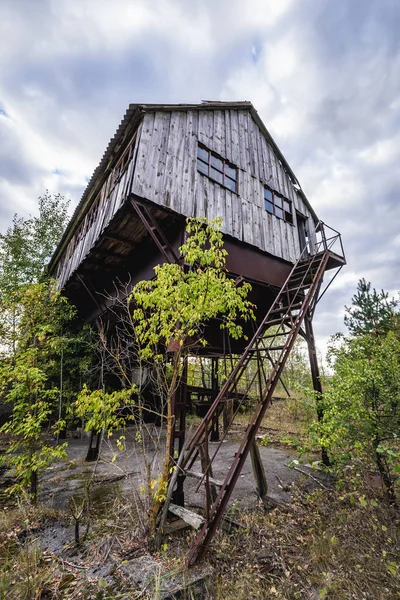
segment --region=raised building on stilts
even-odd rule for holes
[[[184,381],[176,401],[175,438],[178,450],[182,450],[185,437],[185,412],[189,397],[203,399],[205,417],[192,438],[186,443],[175,485],[175,498],[182,501],[186,473],[191,469],[201,448],[206,449],[210,438],[217,439],[219,418],[231,401],[246,397],[245,373],[251,361],[257,365],[251,385],[257,388],[257,406],[237,452],[215,494],[215,482],[210,477],[212,458],[203,468],[202,480],[207,489],[206,519],[191,553],[192,562],[202,556],[219,524],[245,460],[254,447],[255,437],[298,334],[307,341],[314,388],[321,392],[312,323],[315,306],[331,279],[345,263],[340,235],[318,219],[293,172],[251,102],[204,102],[200,104],[162,105],[131,104],[91,179],[50,264],[50,271],[86,321],[94,322],[109,311],[118,285],[131,286],[143,279],[152,279],[155,265],[179,260],[179,248],[184,241],[186,217],[221,218],[227,256],[227,268],[234,278],[240,277],[252,284],[251,300],[256,306],[256,323],[247,340],[229,340],[219,328],[210,326],[206,336],[209,343],[202,351],[212,365],[209,385],[188,388]],[[234,366],[223,385],[218,381],[218,361],[226,361],[227,355],[236,357]],[[229,429],[229,418],[225,418],[225,429]]]

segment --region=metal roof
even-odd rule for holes
[[[228,109],[249,110],[252,117],[261,130],[281,162],[316,222],[319,220],[305,195],[294,173],[251,102],[247,101],[228,102],[222,101],[203,101],[199,104],[130,104],[114,135],[110,140],[106,149],[86,188],[52,257],[48,269],[52,272],[66,245],[73,235],[100,187],[99,183],[103,182],[110,169],[114,156],[119,150],[127,135],[133,133],[145,113],[163,111],[215,110]]]

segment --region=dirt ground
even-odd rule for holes
[[[102,446],[100,459],[96,467],[96,484],[93,489],[93,499],[99,512],[103,513],[106,508],[108,498],[114,496],[113,481],[118,478],[117,486],[119,494],[128,496],[139,491],[145,485],[144,474],[144,463],[140,448],[135,441],[136,430],[132,427],[126,431],[125,450],[121,452],[117,449],[115,441],[119,435],[114,436],[112,440],[105,440]],[[71,499],[83,493],[84,488],[93,468],[93,463],[84,463],[89,440],[85,439],[69,439],[68,444],[68,461],[55,464],[46,471],[43,477],[39,501],[49,507],[61,510],[66,508]],[[302,482],[310,491],[318,486],[315,472],[310,465],[293,463],[297,456],[295,451],[269,446],[260,446],[260,453],[266,474],[268,486],[268,496],[279,503],[290,503],[292,484]],[[259,503],[250,457],[248,457],[230,500],[230,505],[249,509]],[[223,480],[238,448],[239,439],[231,438],[222,442],[213,463],[213,477],[218,480]],[[204,492],[201,488],[197,493],[198,481],[187,477],[185,484],[185,505],[197,508],[204,506]],[[147,446],[147,455],[153,457],[156,465],[160,458],[150,442]],[[210,457],[218,449],[218,442],[209,442]],[[200,464],[195,464],[192,470],[201,471]],[[324,478],[322,473],[317,477]]]
[[[232,497],[228,513],[241,527],[220,528],[211,545],[205,561],[187,570],[185,559],[196,535],[193,529],[180,529],[164,536],[161,550],[153,552],[145,527],[146,514],[140,489],[144,482],[144,464],[134,427],[126,431],[126,450],[116,451],[116,435],[104,443],[98,464],[84,462],[89,439],[69,439],[68,444],[68,459],[52,465],[42,476],[38,508],[21,505],[13,509],[4,507],[0,514],[0,599],[113,600],[192,598],[227,600],[277,598],[284,600],[394,600],[400,597],[398,557],[399,542],[398,513],[385,503],[380,490],[367,488],[361,477],[356,491],[351,481],[336,491],[333,480],[306,464],[296,462],[296,452],[276,442],[259,447],[269,486],[268,494],[281,508],[265,512],[257,496],[250,459],[246,462]],[[223,442],[214,463],[214,479],[222,479],[239,446],[239,427],[231,437]],[[204,503],[204,492],[196,492],[197,480],[186,478],[185,502],[188,508],[201,514]],[[76,545],[73,513],[77,514],[84,505],[85,489],[90,480],[90,508],[83,514],[79,527],[81,543]],[[147,443],[147,456],[154,458],[155,466],[159,458],[151,442],[160,432],[154,428]],[[278,422],[272,422],[262,430],[271,440]],[[194,591],[186,593],[189,579]],[[210,443],[210,454],[218,446]]]

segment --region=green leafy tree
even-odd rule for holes
[[[245,282],[239,286],[227,275],[225,265],[226,259],[219,219],[209,222],[205,220],[189,219],[186,228],[188,235],[186,242],[180,249],[182,264],[164,264],[155,268],[155,279],[138,283],[133,290],[131,298],[135,306],[133,317],[140,359],[151,361],[159,375],[160,391],[163,395],[166,408],[166,432],[164,460],[160,475],[152,484],[154,502],[150,512],[150,526],[154,530],[158,512],[164,499],[171,471],[170,447],[173,428],[173,397],[181,378],[185,358],[193,347],[206,346],[205,327],[212,320],[219,319],[221,328],[225,328],[234,339],[243,336],[242,328],[238,320],[253,318],[252,304],[246,299],[251,286]]]
[[[39,282],[46,275],[45,268],[66,226],[68,219],[68,203],[61,194],[53,196],[47,192],[38,198],[38,214],[25,219],[15,214],[11,225],[4,234],[0,234],[0,300],[15,293],[26,285]]]
[[[352,297],[352,307],[345,307],[346,313],[344,321],[349,330],[350,334],[356,336],[366,334],[373,334],[377,335],[387,333],[393,326],[398,302],[389,298],[389,294],[383,291],[377,292],[375,288],[371,289],[371,283],[361,278],[357,287],[357,293]]]
[[[358,283],[357,292],[353,297],[351,307],[346,307],[345,324],[349,327],[350,338],[339,334],[332,339],[328,355],[333,374],[328,380],[324,395],[324,414],[322,422],[316,427],[319,431],[321,443],[326,445],[336,462],[343,463],[352,458],[357,457],[375,466],[380,473],[391,501],[395,503],[395,484],[398,472],[399,450],[400,404],[400,337],[398,333],[398,303],[383,291],[371,290],[371,284],[362,279]]]
[[[376,467],[381,476],[391,501],[395,503],[395,481],[399,472],[400,448],[399,430],[400,418],[400,342],[392,331],[383,336],[366,335],[351,339],[342,337],[336,339],[336,343],[331,346],[329,356],[334,373],[330,379],[324,394],[324,416],[319,428],[321,444],[325,445],[336,462],[345,463],[351,458],[359,458]]]
[[[16,352],[16,338],[17,322],[20,315],[20,299],[28,285],[42,281],[47,277],[46,266],[65,228],[68,218],[68,202],[60,194],[52,196],[47,192],[38,199],[38,214],[26,219],[15,214],[11,225],[4,234],[0,234],[0,336],[2,348],[6,347],[11,354]]]
[[[51,373],[60,356],[60,349],[65,342],[63,333],[75,315],[74,309],[56,289],[54,281],[48,280],[42,283],[32,284],[26,287],[19,300],[19,316],[16,326],[17,349],[13,357],[4,353],[0,365],[0,393],[6,401],[12,404],[12,417],[1,427],[0,432],[10,434],[11,441],[3,460],[10,467],[14,468],[18,482],[10,488],[10,492],[27,493],[34,504],[36,502],[38,487],[38,471],[44,468],[55,458],[65,457],[65,445],[55,446],[43,435],[43,427],[47,424],[54,413],[59,399],[60,389],[51,381]],[[63,420],[56,420],[54,431],[59,431],[64,425]]]
[[[133,408],[133,397],[138,390],[137,386],[133,385],[129,388],[107,392],[101,389],[91,391],[87,385],[85,384],[79,394],[75,404],[75,409],[77,416],[86,419],[85,426],[85,431],[105,432],[109,438],[113,435],[114,430],[121,429],[125,427],[127,420],[134,420],[134,414],[124,414],[124,408]]]

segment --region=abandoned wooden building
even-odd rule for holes
[[[230,351],[242,357],[222,387],[214,382],[207,415],[186,450],[185,464],[192,462],[200,443],[206,442],[222,410],[223,402],[232,394],[249,361],[267,355],[272,368],[260,378],[259,404],[242,443],[217,496],[208,508],[207,517],[193,551],[194,559],[206,548],[223,513],[290,351],[298,334],[307,339],[314,385],[320,390],[311,317],[323,290],[323,278],[328,270],[335,274],[345,263],[340,235],[320,222],[288,163],[250,102],[204,102],[200,104],[162,105],[130,105],[91,179],[50,263],[50,271],[86,321],[92,322],[109,309],[116,281],[134,283],[154,276],[154,265],[179,260],[179,248],[184,239],[186,217],[221,218],[227,256],[227,267],[232,276],[242,278],[252,284],[251,299],[257,307],[257,324],[248,341],[235,342]],[[211,328],[208,337],[209,344],[204,351],[211,358],[219,358],[227,351],[220,330]],[[184,424],[177,417],[176,439],[182,449],[184,437]]]

